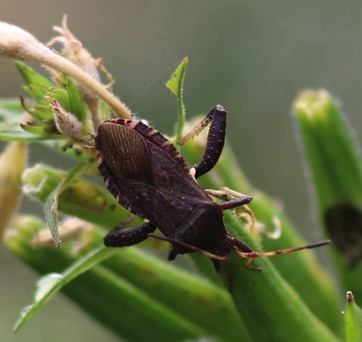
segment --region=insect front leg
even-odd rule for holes
[[[226,120],[227,112],[223,106],[219,105],[213,108],[194,130],[179,140],[178,145],[183,145],[184,143],[198,134],[211,122],[211,124],[208,135],[207,144],[204,154],[200,163],[194,166],[195,172],[195,178],[197,178],[211,170],[215,165],[219,159],[224,146],[226,130]]]
[[[225,186],[222,190],[218,190],[208,189],[205,190],[208,194],[214,197],[224,200],[225,202],[219,204],[222,209],[225,210],[236,208],[240,206],[246,205],[252,201],[252,197],[235,191],[230,189],[226,187]]]
[[[105,246],[110,247],[119,247],[130,246],[141,242],[148,238],[148,234],[152,233],[156,230],[156,226],[151,222],[147,222],[139,226],[132,228],[125,229],[124,224],[120,224],[120,225],[116,227],[104,237],[104,242]]]

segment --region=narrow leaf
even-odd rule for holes
[[[362,310],[355,302],[352,292],[348,291],[346,297],[347,297],[345,313],[345,321],[344,319],[345,327],[345,342],[354,342],[362,340]]]
[[[43,209],[45,217],[45,220],[52,234],[56,247],[59,248],[61,247],[61,242],[58,231],[58,198],[62,190],[64,183],[65,179],[63,179],[51,193],[46,201],[45,201]]]
[[[171,90],[174,95],[176,96],[178,108],[178,123],[176,135],[176,142],[181,138],[185,121],[186,113],[184,104],[183,99],[183,86],[185,75],[186,70],[188,63],[188,57],[185,57],[175,71],[172,76],[170,80],[166,83],[166,87]]]
[[[70,183],[77,177],[81,174],[86,164],[84,162],[80,162],[68,173],[66,177],[61,180],[54,190],[50,193],[45,202],[44,207],[45,220],[53,236],[56,247],[59,248],[61,247],[61,242],[58,231],[58,203],[59,197],[64,188]]]
[[[82,178],[78,178],[65,187],[59,198],[59,210],[67,214],[72,215],[107,228],[114,227],[126,219],[129,215],[128,211],[120,206],[116,200],[104,186],[100,186]],[[66,177],[67,173],[63,171],[38,164],[32,168],[27,169],[23,176],[23,190],[25,194],[32,196],[43,202],[47,201],[49,197],[52,198],[51,194],[58,185]],[[86,158],[84,163],[89,162]]]
[[[83,96],[78,86],[68,77],[67,78],[67,89],[69,100],[69,112],[76,116],[78,120],[84,124],[86,119],[86,113],[85,104],[83,98]]]
[[[295,117],[298,123],[307,160],[316,194],[320,224],[324,226],[325,233],[332,241],[332,256],[343,284],[343,289],[352,291],[358,300],[362,300],[362,284],[360,280],[362,276],[362,191],[362,168],[358,146],[346,119],[329,93],[322,91],[306,91],[300,94],[295,103]]]
[[[119,336],[127,340],[145,340],[149,336],[158,341],[181,340],[203,336],[220,336],[220,339],[249,341],[243,325],[239,319],[228,295],[219,288],[188,272],[180,270],[174,266],[134,247],[122,249],[103,249],[89,253],[67,271],[46,276],[36,291],[34,307],[26,307],[30,312],[17,324],[17,329],[24,323],[23,319],[27,319],[59,290],[63,291],[88,313]],[[38,223],[23,218],[20,222],[16,221],[16,234],[12,234],[5,242],[8,247],[28,264],[42,274],[59,270],[76,259],[69,244],[60,250],[48,247],[31,248],[29,242]],[[93,267],[89,268],[89,263],[94,261]],[[142,329],[139,329],[139,322],[142,322]],[[103,260],[101,265],[94,265]],[[80,274],[88,269],[86,273]]]
[[[362,186],[362,169],[356,142],[345,118],[329,93],[323,91],[306,91],[300,94],[295,103],[295,116],[299,125],[304,145],[306,155],[312,175],[317,194],[319,209],[324,212],[333,206],[342,202],[348,201],[362,207],[362,194],[359,190]]]
[[[34,98],[36,102],[40,102],[45,96],[51,87],[55,87],[53,83],[36,72],[31,68],[19,61],[16,61],[15,64],[18,69],[23,77],[23,78],[27,85],[24,89]]]
[[[38,135],[40,136],[45,134],[45,126],[38,126],[30,125],[24,124],[26,125],[21,125],[22,129],[26,131],[27,132]]]
[[[24,130],[3,128],[2,128],[0,124],[0,140],[13,141],[31,142],[58,139],[64,139],[64,137],[60,135],[40,135],[29,132]]]
[[[34,297],[34,302],[29,306],[23,309],[20,319],[16,324],[13,331],[15,333],[56,293],[65,285],[75,278],[111,255],[115,253],[115,250],[103,248],[98,248],[82,258],[62,274],[57,274],[55,273],[49,274],[44,277],[39,279]]]
[[[227,292],[222,287],[214,285],[204,279],[194,275],[188,271],[180,269],[173,264],[150,255],[147,251],[143,252],[139,249],[133,248],[122,249],[120,253],[104,261],[105,266],[136,285],[155,299],[170,307],[182,316],[187,317],[196,324],[201,326],[207,331],[213,335],[220,336],[226,341],[240,340],[249,341],[249,333],[248,328],[241,320]],[[215,277],[218,274],[213,270]],[[205,260],[211,264],[211,260]]]

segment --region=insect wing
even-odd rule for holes
[[[183,225],[196,206],[205,202],[209,203],[211,200],[205,192],[195,181],[188,172],[182,157],[178,154],[176,159],[175,152],[170,153],[170,143],[158,132],[149,128],[154,134],[147,138],[136,130],[140,123],[136,121],[128,122],[121,120],[104,122],[99,128],[96,144],[99,169],[109,190],[121,205],[134,214],[148,219],[160,228],[165,234],[174,233],[175,226]]]
[[[116,178],[120,178],[123,180],[148,180],[150,174],[152,173],[147,146],[143,138],[138,133],[131,129],[119,124],[115,124],[111,122],[104,122],[99,128],[97,140],[97,150],[101,151],[103,159],[112,175]]]
[[[130,183],[135,182],[139,184],[153,184],[152,172],[148,150],[145,140],[135,131],[122,125],[109,122],[105,122],[100,125],[96,139],[96,146],[98,163],[98,167],[107,187],[120,204],[136,215],[144,216],[142,212],[138,209],[138,204],[133,195],[127,193],[132,190]]]

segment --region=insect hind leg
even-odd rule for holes
[[[226,130],[226,120],[227,112],[224,107],[220,105],[216,105],[198,125],[193,130],[178,141],[178,145],[183,145],[187,141],[194,137],[196,135],[200,133],[205,127],[211,123],[208,135],[206,148],[204,154],[200,163],[194,166],[195,174],[195,179],[201,176],[209,171],[215,166],[219,159],[224,146]]]

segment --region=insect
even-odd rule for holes
[[[203,127],[211,123],[208,135],[207,145],[201,162],[190,169],[174,145],[159,132],[140,121],[125,119],[106,120],[100,125],[96,139],[96,151],[99,170],[108,189],[122,206],[135,215],[147,220],[143,225],[125,230],[122,224],[114,228],[104,239],[105,246],[120,247],[134,245],[150,237],[167,241],[171,243],[168,259],[173,260],[179,254],[200,252],[211,258],[218,269],[219,261],[227,261],[231,252],[248,259],[246,266],[250,268],[251,259],[264,256],[272,256],[320,246],[329,243],[325,242],[312,245],[277,251],[262,253],[254,251],[227,231],[223,222],[223,211],[247,204],[253,199],[249,196],[245,196],[218,204],[214,202],[204,189],[195,180],[209,171],[216,165],[224,146],[227,112],[221,105],[217,105],[207,115],[195,132],[199,132]],[[163,236],[153,234],[157,228],[162,232]]]

